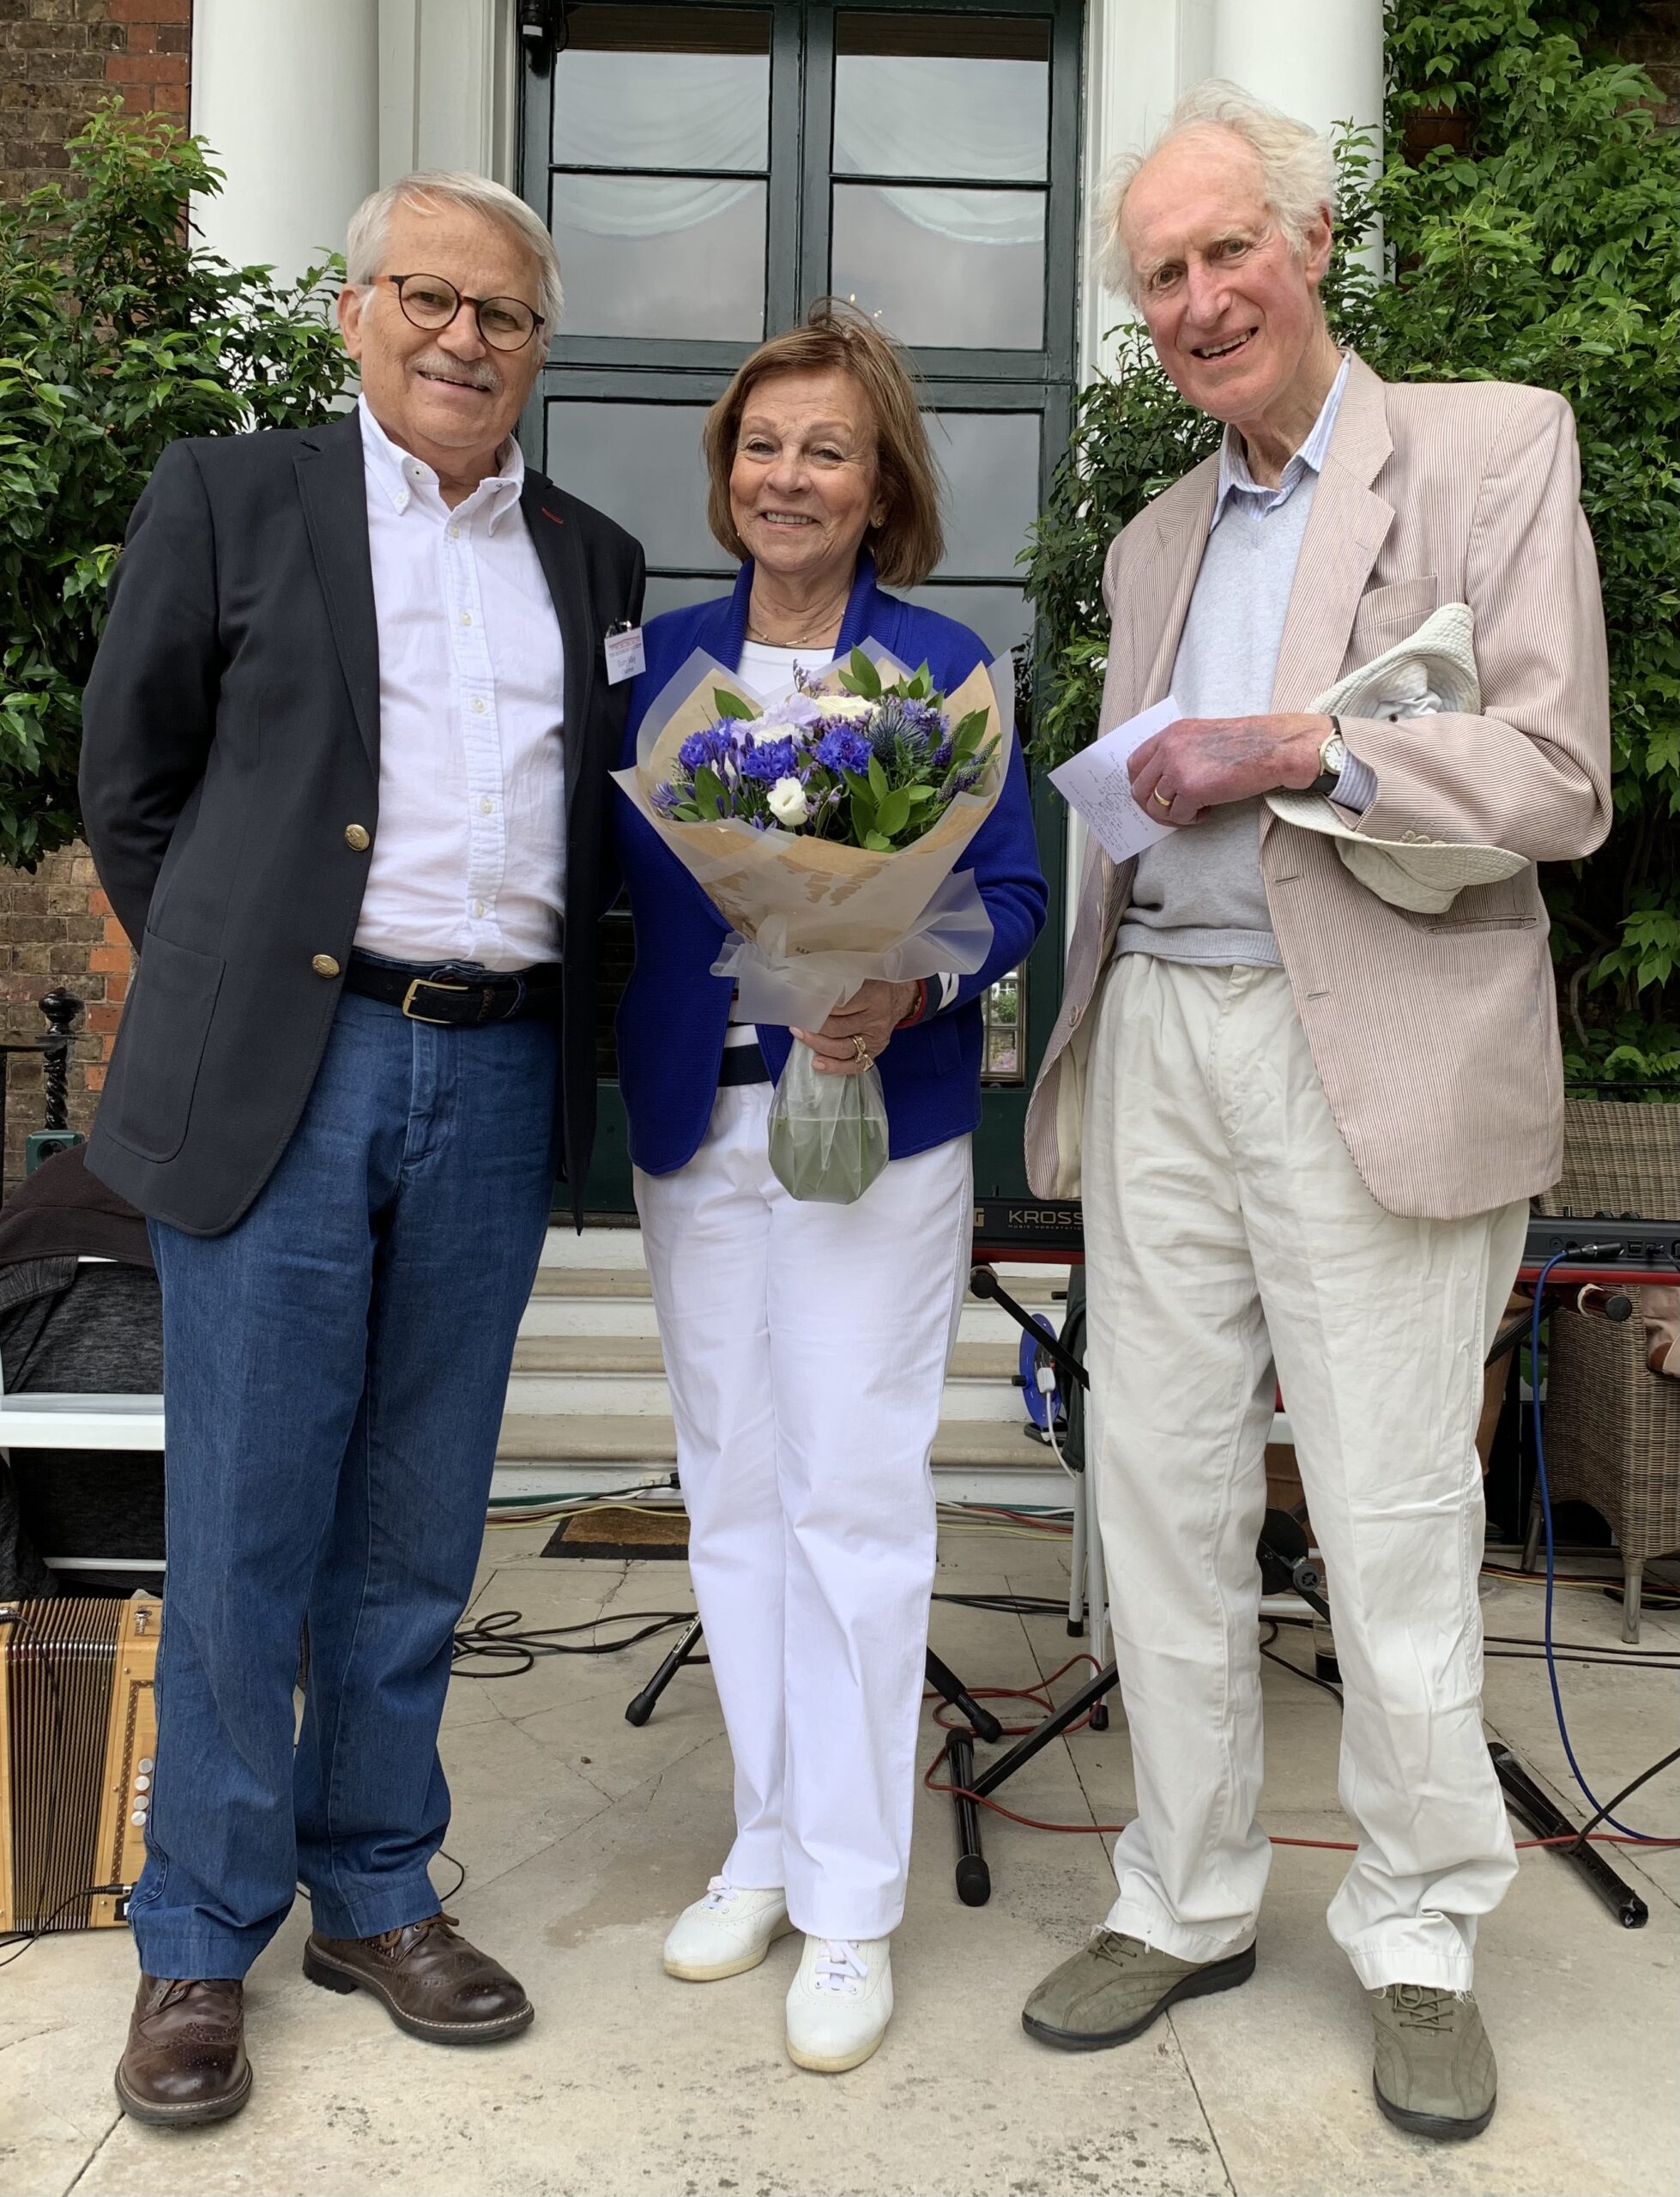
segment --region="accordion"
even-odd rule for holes
[[[123,1925],[143,1860],[156,1752],[155,1667],[162,1604],[157,1598],[139,1595],[128,1601],[64,1598],[0,1606],[0,1932],[53,1931]]]

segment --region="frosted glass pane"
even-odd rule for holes
[[[571,9],[568,45],[555,56],[551,157],[558,163],[625,168],[666,167],[764,169],[768,160],[770,18],[764,10],[687,9],[613,10],[599,7]]]
[[[1033,625],[1031,608],[1020,590],[998,586],[962,586],[934,583],[912,590],[909,599],[954,619],[970,628],[986,645],[993,658],[1006,653],[1018,643],[1030,639]]]
[[[1048,172],[1048,72],[1047,63],[1007,59],[842,53],[836,62],[833,166],[836,172],[931,176],[1008,181],[1043,181]]]
[[[704,406],[552,399],[547,405],[545,469],[559,485],[603,511],[642,542],[650,566],[712,567],[726,561],[705,524],[705,475],[699,446]]]
[[[918,189],[837,184],[833,194],[830,288],[879,316],[889,332],[912,347],[1040,349],[1043,341],[1044,200],[1040,191]]]
[[[946,480],[946,555],[939,572],[973,577],[1012,575],[1018,569],[1015,560],[1037,512],[1041,422],[1036,412],[984,413],[952,411],[926,415],[931,447]]]
[[[561,266],[565,295],[561,335],[757,340],[764,335],[767,185],[752,182],[555,174],[553,179],[551,227]]]

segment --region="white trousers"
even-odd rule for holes
[[[1364,1187],[1338,1133],[1282,971],[1193,966],[1129,954],[1109,975],[1090,1066],[1084,1169],[1093,1445],[1117,1660],[1135,1767],[1139,1813],[1115,1847],[1118,1894],[1108,1924],[1194,1961],[1233,1953],[1253,1940],[1272,1852],[1257,1816],[1263,1770],[1256,1544],[1266,1501],[1263,1458],[1278,1376],[1316,1540],[1326,1560],[1344,1696],[1339,1795],[1359,1843],[1328,1922],[1366,1988],[1405,1982],[1468,1989],[1477,1917],[1495,1907],[1515,1873],[1514,1845],[1483,1734],[1478,1583],[1485,1516],[1473,1437],[1483,1395],[1483,1359],[1520,1259],[1527,1206],[1447,1221],[1399,1218],[1379,1207]]]
[[[890,1165],[855,1204],[838,1207],[793,1201],[771,1171],[767,1154],[768,1083],[720,1090],[704,1142],[686,1166],[664,1177],[636,1173],[636,1194],[671,1389],[695,1594],[734,1758],[737,1835],[723,1873],[740,1886],[784,1887],[795,1928],[837,1939],[885,1937],[903,1916],[936,1533],[930,1454],[966,1282],[973,1220],[970,1139],[962,1137]]]

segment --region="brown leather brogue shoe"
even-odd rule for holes
[[[445,2044],[475,2044],[497,2041],[523,2031],[534,2019],[534,2009],[518,1982],[502,1966],[458,1934],[452,1918],[440,1913],[372,1938],[339,1940],[312,1933],[305,1946],[304,1973],[314,1983],[343,1994],[366,1988],[381,2000],[398,2026],[418,2037]]]
[[[125,2113],[140,2123],[160,2126],[186,2126],[226,2119],[240,2111],[251,2093],[253,2079],[244,2046],[243,1985],[237,1980],[167,1979],[142,1974],[130,2022],[127,2046],[116,2070],[115,2088]]]

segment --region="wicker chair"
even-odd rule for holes
[[[1598,1511],[1614,1532],[1624,1569],[1623,1637],[1630,1642],[1639,1638],[1641,1581],[1645,1559],[1680,1548],[1680,1383],[1650,1371],[1639,1316],[1618,1323],[1560,1304],[1550,1315],[1544,1430],[1548,1476],[1552,1500],[1581,1500]],[[1637,1214],[1664,1219],[1680,1213],[1680,1107],[1573,1099],[1566,1110],[1564,1173],[1538,1205],[1548,1214]],[[1534,1568],[1542,1527],[1538,1486],[1530,1515],[1525,1564]]]

